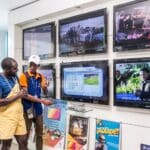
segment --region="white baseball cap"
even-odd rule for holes
[[[31,55],[29,58],[28,63],[31,63],[32,62],[36,64],[36,65],[40,65],[40,57],[37,55]]]

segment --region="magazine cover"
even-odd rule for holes
[[[119,145],[120,123],[116,122],[115,122],[104,120],[97,119],[96,122],[96,135],[95,150],[119,150]]]
[[[43,134],[44,149],[53,150],[64,150],[65,138],[66,123],[67,111],[66,113],[67,106],[67,102],[62,100],[55,100],[55,104],[50,106],[45,106],[44,109],[44,136]]]
[[[150,145],[142,144],[141,145],[141,149],[139,150],[150,150]]]
[[[87,150],[87,144],[88,136],[87,138],[88,132],[88,118],[76,116],[71,115],[70,117],[69,124],[69,132],[67,136],[67,150]]]

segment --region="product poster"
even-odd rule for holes
[[[67,102],[62,100],[55,100],[55,104],[54,104],[50,106],[45,106],[44,109],[44,133],[43,137],[44,145],[44,149],[53,150],[64,150],[65,139],[66,123],[67,111],[66,113],[67,106]]]
[[[87,150],[88,136],[87,138],[88,132],[88,118],[87,118],[76,116],[71,115],[70,117],[69,124],[69,132],[67,136],[67,150]]]
[[[115,122],[104,120],[97,119],[96,122],[96,135],[95,150],[119,150],[119,144],[120,128],[120,123],[116,122]]]
[[[139,150],[150,150],[150,145],[142,144],[141,145],[141,149]]]

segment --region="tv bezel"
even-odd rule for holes
[[[115,13],[117,12],[117,8],[118,9],[132,5],[148,1],[149,0],[138,0],[134,1],[128,2],[114,6],[113,13],[113,51],[116,52],[120,52],[133,51],[137,51],[141,49],[148,49],[150,48],[150,44],[149,42],[148,46],[145,46],[146,43],[139,44],[136,40],[133,44],[133,42],[130,43],[130,48],[125,48],[124,46],[128,43],[129,43],[128,41],[123,44],[119,46],[116,44],[116,17]]]
[[[117,92],[116,94],[115,78],[116,64],[117,64],[121,63],[119,64],[132,63],[139,63],[146,62],[150,62],[150,58],[132,58],[134,59],[130,58],[132,59],[115,59],[113,65],[113,82],[114,84],[113,89],[114,87],[113,92],[114,97],[113,97],[114,99],[113,104],[114,102],[114,106],[125,107],[137,108],[141,108],[150,109],[150,104],[149,106],[145,106],[147,105],[143,103],[138,103],[134,101],[129,102],[129,100],[122,100],[120,101],[116,99],[116,96]]]
[[[108,60],[99,60],[101,61],[97,60],[99,61],[83,61],[64,63],[61,64],[61,92],[60,91],[61,95],[61,98],[68,101],[79,102],[95,104],[100,104],[109,105],[109,73]],[[79,67],[85,65],[87,65],[87,68],[89,63],[90,67],[93,63],[93,66],[97,64],[99,64],[102,63],[105,65],[106,65],[105,73],[107,74],[106,82],[104,82],[103,88],[106,92],[106,96],[102,96],[103,98],[96,97],[92,96],[91,97],[93,98],[89,99],[88,98],[89,97],[88,95],[87,98],[83,98],[83,97],[87,97],[86,96],[81,96],[81,99],[79,95],[78,96],[74,95],[65,95],[63,89],[64,89],[63,85],[64,79],[63,68],[70,67]]]
[[[48,69],[53,70],[53,74],[51,75],[53,75],[54,83],[53,92],[54,90],[54,96],[51,98],[56,98],[56,71],[55,64],[51,63],[53,64],[46,63],[48,64],[41,64],[40,67],[48,67]],[[39,69],[40,71],[40,68]]]
[[[26,66],[28,70],[28,66],[29,65],[22,65],[22,72],[26,72],[27,70],[25,70]]]
[[[22,37],[23,42],[22,40],[23,45],[22,56],[23,61],[24,60],[28,60],[28,58],[25,58],[24,52],[25,54],[24,43],[25,45],[24,40],[24,35],[25,31],[37,28],[42,27],[49,25],[50,25],[52,29],[51,32],[52,42],[54,46],[53,51],[53,56],[46,58],[42,59],[41,57],[41,60],[47,60],[47,59],[56,57],[56,27],[55,22],[52,22],[48,23],[42,24],[35,26],[23,29],[23,35],[22,33],[23,39]],[[29,57],[28,55],[27,57]]]
[[[101,51],[96,51],[92,53],[86,53],[86,50],[85,53],[81,54],[75,53],[77,54],[71,54],[70,52],[64,53],[61,52],[60,47],[59,45],[59,56],[61,57],[68,56],[72,56],[87,55],[94,54],[103,53],[107,53],[107,9],[105,8],[102,9],[98,10],[82,14],[81,14],[74,16],[66,18],[59,20],[58,24],[59,32],[58,30],[59,36],[58,34],[59,38],[58,42],[60,46],[60,29],[61,25],[62,25],[75,22],[82,20],[84,20],[95,17],[104,16],[104,29],[105,27],[104,35],[105,33],[104,37],[105,45],[106,47]]]

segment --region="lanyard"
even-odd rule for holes
[[[34,88],[35,94],[36,95],[38,95],[38,91],[37,93],[38,89],[38,81],[35,77],[35,80],[31,77],[32,88]]]

